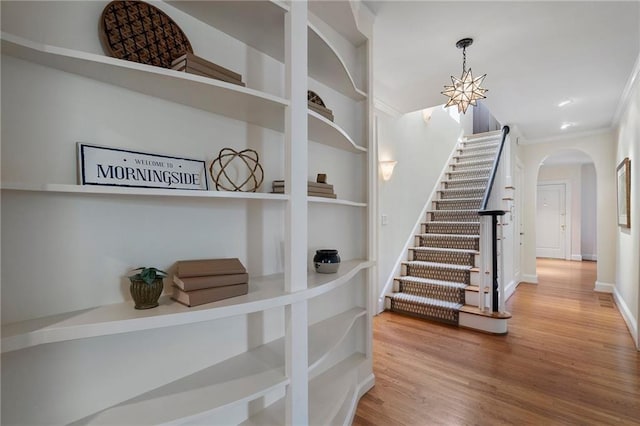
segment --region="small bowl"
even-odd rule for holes
[[[338,254],[338,250],[332,249],[320,249],[322,250],[317,250],[313,260],[316,272],[321,273],[336,273],[339,268],[341,259]]]

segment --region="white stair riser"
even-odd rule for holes
[[[482,331],[494,334],[506,334],[508,329],[507,326],[507,319],[495,318],[471,314],[464,312],[459,312],[459,326]]]
[[[391,310],[391,298],[389,297],[385,297],[384,302],[384,309],[387,310]]]
[[[465,290],[465,304],[474,306],[478,306],[479,298],[479,292],[477,291]],[[489,294],[485,292],[485,306],[489,306],[490,298]]]

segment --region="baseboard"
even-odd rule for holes
[[[351,401],[351,405],[349,409],[349,413],[345,419],[344,426],[352,424],[357,410],[357,406],[361,397],[371,389],[375,384],[375,377],[372,372],[369,376],[359,383]]]
[[[533,284],[537,284],[538,282],[538,278],[537,274],[522,274],[522,281],[520,282],[524,282]]]
[[[572,253],[570,260],[573,261],[582,261],[583,259],[581,255],[573,254]]]
[[[613,294],[615,302],[626,324],[638,351],[640,351],[640,345],[638,337],[637,319],[633,317],[633,316],[629,308],[625,302],[622,298],[617,288],[614,288]]]
[[[610,293],[614,293],[615,287],[615,285],[610,283],[606,283],[597,281],[596,280],[594,288],[594,291],[599,292]]]
[[[518,284],[514,279],[505,286],[505,300],[507,300],[514,294]]]
[[[597,261],[597,255],[595,254],[582,254],[582,260],[591,261]]]

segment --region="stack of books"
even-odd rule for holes
[[[208,61],[191,53],[188,52],[172,61],[172,69],[206,77],[212,78],[242,86],[245,86],[241,75],[214,63]]]
[[[335,199],[337,197],[334,191],[333,185],[325,183],[321,183],[310,181],[308,183],[308,196],[331,198]],[[274,180],[272,184],[272,192],[278,194],[285,194],[285,184],[284,180]]]
[[[225,259],[193,260],[177,261],[177,271],[173,278],[172,299],[191,307],[246,294],[248,293],[248,275],[245,268],[237,258],[229,258]]]
[[[308,108],[313,111],[321,115],[326,118],[332,122],[334,121],[334,117],[332,112],[333,111],[319,104],[315,103],[311,101],[308,101]]]

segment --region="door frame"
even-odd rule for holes
[[[572,260],[572,215],[571,204],[572,200],[571,187],[571,180],[543,180],[539,179],[536,183],[536,212],[537,210],[537,201],[538,203],[537,190],[538,186],[543,185],[565,185],[565,260]],[[536,230],[538,226],[537,219],[537,213],[536,216]],[[536,243],[534,247],[537,251],[537,237],[536,239]]]

